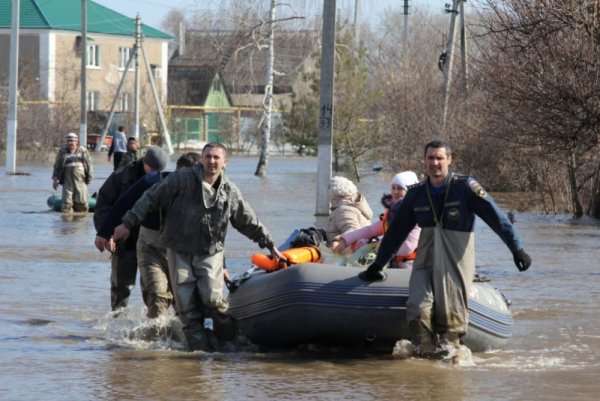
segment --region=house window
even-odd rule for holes
[[[201,140],[202,120],[197,118],[174,118],[174,132],[176,136],[176,142],[180,143],[189,140]]]
[[[100,49],[99,45],[93,44],[87,46],[87,67],[98,68],[100,68]]]
[[[152,64],[150,66],[152,73],[153,77],[156,79],[160,79],[162,74],[160,65]]]
[[[221,125],[220,121],[221,119],[219,114],[211,113],[207,113],[205,116],[207,128],[207,142],[221,142],[224,140],[221,136]]]
[[[87,93],[86,91],[87,103],[87,111],[95,111],[99,110],[100,106],[100,92],[98,91],[88,91]]]
[[[120,70],[124,70],[126,66],[131,54],[133,49],[129,47],[119,47],[119,68]],[[130,65],[129,70],[133,70],[133,65],[134,65],[133,61]]]
[[[213,90],[218,92],[221,91],[221,84],[220,80],[216,79],[213,82]]]
[[[125,112],[129,111],[129,106],[131,98],[130,93],[124,92],[121,92],[119,100],[121,112]]]

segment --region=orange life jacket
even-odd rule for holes
[[[394,261],[398,263],[402,263],[407,261],[414,260],[416,259],[417,251],[417,249],[410,254],[408,255],[398,255],[394,257]],[[385,234],[386,233],[389,226],[388,218],[390,209],[388,207],[384,212],[381,217],[383,226],[383,230]]]
[[[383,231],[385,235],[385,231],[386,233],[389,226],[388,220],[389,212],[390,208],[386,208],[384,212],[381,216],[380,218],[382,221],[383,227]]]
[[[321,254],[319,248],[312,246],[306,246],[308,247],[292,248],[281,252],[287,260],[287,264],[285,267],[295,264],[301,263],[318,262],[321,258]],[[274,271],[279,269],[278,262],[274,260],[271,256],[260,253],[253,253],[251,260],[252,264],[266,271]]]
[[[411,253],[412,254],[406,255],[398,255],[394,257],[394,261],[398,263],[400,263],[416,259],[417,252],[416,250]]]

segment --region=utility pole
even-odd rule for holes
[[[408,45],[408,32],[409,34],[408,26],[409,4],[409,0],[404,0],[403,12],[404,16],[404,20],[403,41],[403,54],[407,53],[406,52],[406,49]]]
[[[173,150],[169,132],[165,120],[163,110],[163,105],[159,98],[152,72],[140,39],[141,35],[141,20],[138,14],[135,21],[136,27],[135,42],[125,67],[109,112],[109,116],[99,142],[100,144],[104,143],[107,134],[113,118],[117,102],[122,92],[122,89],[132,62],[139,57],[139,52],[141,49],[152,91],[160,121],[167,152],[173,154]],[[139,85],[137,85],[137,93],[134,106],[136,118],[135,128],[139,127]],[[96,146],[96,152],[100,152],[100,146]],[[136,133],[139,135],[139,128]],[[139,65],[136,69],[138,71]]]
[[[334,77],[334,58],[335,36],[336,4],[336,0],[324,0],[323,11],[322,44],[321,67],[319,120],[318,157],[316,201],[316,216],[325,216],[329,214],[328,186],[332,171],[332,155],[333,121],[334,106],[333,101]]]
[[[360,10],[360,0],[355,0],[354,27],[354,35],[355,47],[355,51],[357,55],[359,54],[360,44],[360,30],[358,22]]]
[[[453,49],[456,38],[456,17],[458,13],[459,5],[458,4],[466,0],[453,0],[452,8],[448,11],[451,15],[451,19],[446,53],[446,61],[444,71],[444,98],[442,122],[442,131],[444,131],[446,124],[449,99],[449,95],[452,78],[452,73],[454,58],[454,53]]]
[[[139,140],[139,111],[140,89],[140,82],[139,59],[139,50],[141,46],[141,19],[139,14],[137,14],[135,20],[135,35],[134,54],[135,68],[134,75],[135,73],[134,90],[135,94],[134,107],[134,127],[133,131],[135,138]]]
[[[151,72],[151,68],[143,46],[140,48],[142,54],[146,69],[148,72],[148,76],[152,91],[153,96],[159,117],[160,121],[166,148],[169,154],[173,154],[173,150],[171,141],[170,136],[164,115],[163,110],[163,105],[158,95],[154,78]]]
[[[125,66],[123,74],[120,81],[114,98],[110,109],[108,118],[104,129],[99,142],[95,149],[96,153],[101,151],[101,145],[103,144],[111,124],[114,114],[117,102],[122,92],[122,88],[124,84],[125,80],[131,64],[135,56],[135,47],[133,47],[128,60]]]
[[[466,33],[466,27],[464,7],[465,1],[460,2],[460,14],[461,34],[460,38],[461,48],[461,60],[462,62],[461,67],[462,73],[464,94],[466,99],[468,99],[469,90],[468,81],[467,42]]]
[[[87,147],[87,49],[87,0],[81,0],[81,66],[80,77],[81,83],[80,106],[80,123],[79,144],[82,146]]]
[[[19,48],[20,0],[12,0],[12,12],[11,33],[10,50],[9,83],[9,107],[7,119],[7,134],[6,157],[6,174],[16,174],[16,158],[17,126],[17,110],[18,88],[18,62]]]

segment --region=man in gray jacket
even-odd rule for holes
[[[162,235],[167,248],[169,272],[177,309],[190,350],[209,350],[204,324],[205,318],[214,319],[215,325],[228,320],[228,301],[223,297],[224,277],[224,244],[228,223],[241,233],[258,244],[262,248],[268,248],[276,259],[283,264],[285,259],[274,245],[268,230],[258,219],[238,188],[226,176],[224,171],[227,161],[226,149],[219,143],[209,143],[203,148],[201,162],[193,167],[174,172],[146,192],[123,218],[123,224],[115,228],[114,239],[126,237],[131,229],[138,225],[148,213],[166,207],[168,217],[162,230]],[[215,326],[215,334],[220,334]]]
[[[61,209],[62,213],[79,212],[88,212],[88,190],[87,186],[91,181],[93,177],[93,170],[90,156],[88,150],[84,147],[79,145],[78,136],[74,133],[68,133],[66,137],[67,144],[59,150],[55,160],[52,178],[53,182],[52,187],[56,190],[60,183],[63,187]]]

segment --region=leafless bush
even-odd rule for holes
[[[518,154],[524,151],[530,152],[534,160],[520,165],[524,169],[514,173],[529,175],[529,184],[537,190],[555,197],[562,193],[569,193],[572,213],[577,216],[597,209],[598,189],[598,131],[600,127],[600,70],[598,63],[599,39],[598,22],[598,3],[580,0],[571,2],[553,1],[481,0],[480,24],[477,28],[478,59],[475,65],[475,83],[481,95],[478,109],[482,119],[480,129]],[[541,161],[550,157],[553,161],[551,168]]]
[[[19,91],[17,110],[17,149],[22,152],[21,158],[40,158],[40,152],[49,150],[51,154],[53,148],[63,144],[65,134],[69,131],[77,132],[79,111],[78,103],[72,104],[67,101],[68,96],[66,92],[57,91],[57,97],[54,101],[40,100],[40,85],[35,68],[24,61],[20,64],[19,81],[18,85]],[[4,140],[6,136],[6,120],[8,104],[8,91],[4,91],[0,99],[0,135],[2,139],[2,147],[5,147]]]

